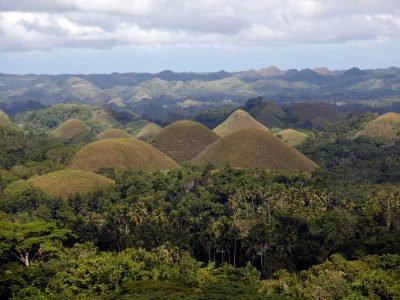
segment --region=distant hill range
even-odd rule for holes
[[[10,116],[22,111],[35,110],[58,103],[73,102],[106,106],[113,108],[129,107],[144,116],[151,115],[159,120],[166,119],[165,114],[172,114],[176,111],[190,113],[201,110],[208,106],[234,106],[243,105],[248,99],[260,97],[279,103],[299,101],[326,101],[341,104],[350,102],[354,105],[364,104],[379,109],[377,102],[399,107],[400,91],[400,68],[393,67],[384,69],[362,70],[357,68],[335,71],[323,67],[299,70],[295,69],[281,70],[276,67],[269,67],[258,70],[251,70],[239,72],[228,72],[224,71],[203,73],[186,72],[178,73],[168,70],[157,73],[128,73],[94,74],[85,75],[79,74],[45,75],[18,75],[0,74],[0,109]]]

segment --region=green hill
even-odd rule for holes
[[[120,123],[102,108],[95,107],[83,104],[67,103],[69,104],[60,104],[44,109],[20,114],[17,119],[18,123],[22,124],[25,129],[31,133],[38,134],[48,133],[69,119],[79,119],[90,127],[93,132],[100,132],[112,128],[119,128],[123,126]]]
[[[378,138],[390,141],[394,140],[400,136],[400,114],[390,112],[379,116],[375,119],[371,121],[366,124],[365,128],[358,132],[356,136],[364,136],[374,138]]]
[[[152,146],[146,143],[132,138],[127,139],[107,139],[94,142],[86,145],[78,151],[72,161],[71,166],[74,169],[80,169],[94,172],[103,168],[113,168],[117,170],[125,170],[129,168],[136,170],[166,170],[175,169],[179,167],[173,160]]]
[[[222,167],[225,165],[230,165],[234,167],[245,168],[257,168],[274,169],[295,170],[302,171],[309,174],[313,172],[318,166],[312,161],[295,149],[282,141],[270,132],[264,129],[250,128],[246,128],[234,132],[225,136],[209,146],[197,157],[192,161],[196,165],[202,165],[211,164],[217,167]]]
[[[232,113],[223,123],[216,127],[213,131],[217,134],[222,137],[227,135],[237,130],[247,128],[256,128],[263,129],[267,131],[269,130],[265,127],[246,112],[239,109]]]
[[[160,126],[154,123],[150,123],[148,124],[142,128],[136,136],[139,139],[145,141],[149,141],[155,137],[162,129]]]
[[[58,138],[65,139],[72,139],[76,137],[81,134],[88,133],[91,131],[89,127],[84,123],[81,121],[77,119],[71,119],[66,121],[59,126],[54,130],[50,133],[54,136]]]
[[[171,124],[162,129],[157,136],[150,142],[158,149],[169,156],[177,162],[189,161],[194,158],[209,145],[218,140],[219,136],[202,124],[195,122],[186,120],[182,120]]]
[[[286,130],[282,130],[277,133],[276,132],[276,136],[283,140],[286,143],[292,146],[296,146],[300,145],[307,139],[308,135],[302,132],[292,129],[284,129]]]
[[[98,139],[107,139],[124,138],[133,138],[128,133],[122,130],[118,129],[109,129],[103,132],[98,135]]]

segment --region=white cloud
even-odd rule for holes
[[[171,44],[180,45],[191,45],[195,44],[236,47],[247,46],[266,46],[304,44],[338,44],[347,42],[393,40],[400,38],[400,3],[395,0],[246,0],[102,0],[15,0],[0,2],[0,51],[14,51],[45,50],[57,48],[108,48],[127,45],[142,46]]]

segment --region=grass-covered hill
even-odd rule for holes
[[[155,137],[161,130],[162,128],[158,125],[154,123],[150,123],[146,125],[138,132],[139,133],[135,136],[139,139],[145,141],[149,141]]]
[[[276,136],[280,138],[286,143],[292,146],[296,146],[300,145],[307,139],[308,135],[305,133],[292,129],[285,129],[276,133]]]
[[[400,136],[400,114],[394,113],[387,113],[377,117],[376,119],[372,120],[366,124],[365,128],[359,131],[356,136],[364,136],[372,138],[382,139],[388,141],[393,141]]]
[[[5,119],[9,119],[8,115],[1,110],[0,111],[0,120]]]
[[[71,119],[64,122],[60,125],[54,130],[51,133],[53,136],[62,139],[72,139],[78,136],[87,133],[91,132],[90,127],[89,127],[83,122],[81,120],[75,119]]]
[[[12,122],[10,120],[7,114],[4,113],[4,112],[0,110],[0,126],[5,126],[10,127],[14,126]]]
[[[61,104],[53,106],[49,108],[25,113],[21,114],[17,116],[17,122],[23,125],[24,129],[31,133],[38,134],[48,133],[69,119],[78,119],[87,124],[91,128],[93,132],[100,132],[110,128],[118,128],[122,126],[113,116],[108,113],[105,109],[82,104],[69,103],[67,104]]]
[[[103,132],[98,135],[98,139],[106,139],[125,138],[132,138],[126,131],[119,129],[109,129]]]
[[[80,169],[94,172],[103,169],[113,168],[117,170],[125,170],[130,168],[134,170],[168,170],[175,169],[179,167],[172,159],[155,148],[151,145],[133,138],[127,139],[107,139],[94,142],[86,145],[77,152],[71,163],[71,167],[74,169]]]
[[[263,101],[259,106],[250,107],[249,111],[255,118],[255,119],[268,128],[276,127],[281,128],[285,126],[285,120],[287,117],[285,111],[280,107],[274,103],[270,102]]]
[[[226,165],[242,168],[258,168],[273,169],[296,170],[310,174],[318,167],[315,163],[295,149],[284,142],[267,130],[255,128],[246,128],[234,132],[223,137],[209,146],[197,157],[192,161],[196,165],[202,165],[211,164],[218,167],[222,167]]]
[[[289,112],[293,118],[303,122],[311,122],[317,118],[322,118],[334,123],[340,121],[344,117],[341,113],[337,112],[330,104],[323,102],[318,102],[314,103],[310,102],[305,102],[301,103],[296,103],[291,105],[287,108]]]
[[[257,128],[262,129],[267,131],[268,129],[243,110],[240,109],[233,112],[223,123],[216,127],[213,131],[218,135],[222,137],[227,135],[237,130],[247,128]]]
[[[194,158],[209,145],[218,140],[219,136],[215,133],[200,123],[186,120],[182,120],[171,124],[161,130],[152,141],[152,144],[158,149],[169,156],[177,162],[191,161]]]
[[[62,87],[62,91],[66,96],[77,98],[81,100],[91,99],[95,98],[100,90],[97,86],[90,82],[84,79],[77,77],[70,77],[62,84],[61,89]]]
[[[51,196],[66,198],[77,193],[84,194],[94,190],[98,188],[110,186],[114,184],[114,181],[103,176],[90,172],[79,170],[74,170],[69,169],[58,171],[39,176],[34,176],[25,181],[16,181],[12,183],[6,188],[5,193],[9,193],[16,192],[17,189],[23,189],[31,186],[39,188]]]

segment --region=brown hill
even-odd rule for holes
[[[145,141],[149,141],[155,137],[162,129],[160,126],[154,123],[150,123],[148,124],[142,128],[136,136],[138,138],[141,140]]]
[[[66,121],[59,126],[54,130],[52,131],[52,135],[58,138],[65,139],[72,139],[81,134],[90,132],[90,128],[84,123],[80,120],[76,119],[71,119]]]
[[[394,140],[400,136],[400,114],[390,112],[379,116],[375,119],[371,121],[366,124],[365,128],[358,132],[356,136],[365,136],[373,138],[379,138],[390,141]]]
[[[45,192],[53,196],[66,197],[73,194],[79,193],[83,194],[91,191],[99,187],[110,186],[114,184],[114,181],[97,174],[80,170],[72,170],[68,169],[54,172],[39,176],[32,177],[27,181],[33,184],[33,186],[40,188]]]
[[[295,149],[282,141],[270,132],[263,129],[249,128],[236,131],[220,139],[206,148],[198,157],[193,160],[194,165],[205,165],[209,163],[219,167],[226,165],[230,165],[234,167],[245,168],[257,168],[276,169],[295,170],[302,171],[308,174],[312,173],[318,166],[312,161]]]
[[[178,121],[171,124],[162,129],[156,137],[151,142],[155,147],[178,162],[189,161],[194,158],[209,145],[219,139],[218,135],[200,123],[186,120]]]
[[[74,169],[80,169],[94,172],[102,168],[113,168],[117,170],[125,170],[129,168],[136,170],[166,170],[175,169],[179,167],[173,160],[152,146],[146,143],[133,138],[127,139],[107,139],[94,142],[87,145],[80,149],[72,160],[71,167]]]
[[[311,122],[314,119],[318,117],[323,118],[331,122],[337,122],[343,118],[342,114],[336,111],[330,104],[323,102],[313,103],[315,102],[303,102],[301,103],[296,103],[292,105],[288,108],[293,117],[297,118],[301,121],[307,121]]]
[[[276,136],[283,140],[286,143],[292,146],[296,146],[300,145],[307,139],[308,135],[302,132],[292,129],[284,129],[286,130],[282,130],[277,133],[276,132]]]
[[[272,102],[263,102],[258,105],[250,110],[250,112],[255,118],[255,119],[268,128],[276,127],[281,128],[285,126],[285,122],[286,114],[279,106]]]
[[[217,134],[222,137],[227,135],[237,130],[245,128],[256,128],[263,129],[267,131],[269,130],[265,127],[246,112],[239,109],[232,113],[223,123],[216,127],[213,131]]]
[[[98,139],[107,139],[124,138],[133,138],[128,133],[122,130],[118,129],[109,129],[105,131],[98,135]]]

